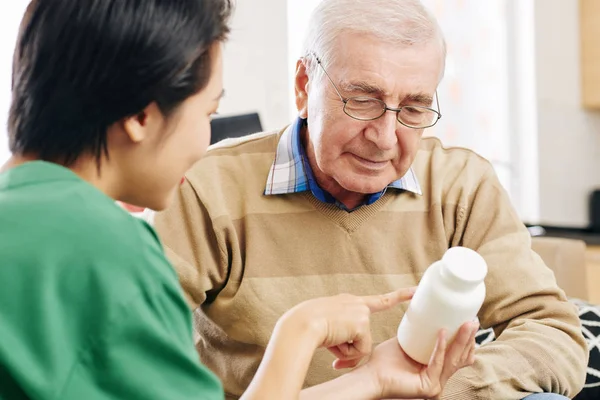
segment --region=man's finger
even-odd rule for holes
[[[475,323],[467,323],[462,325],[453,341],[449,347],[446,354],[445,367],[442,373],[441,382],[444,383],[456,372],[456,368],[463,368],[463,362],[462,358],[464,350],[471,347],[472,340],[470,340],[472,336]]]
[[[473,343],[471,347],[467,356],[467,360],[466,361],[467,365],[473,365],[475,361],[475,355],[476,347],[474,343]]]
[[[468,359],[472,349],[474,348],[475,339],[479,328],[479,324],[477,323],[471,323],[471,326],[472,332],[467,345],[464,349],[461,358],[462,363],[466,363]]]
[[[438,334],[438,336],[434,350],[431,357],[428,365],[425,371],[425,375],[427,379],[424,383],[427,385],[433,385],[437,382],[440,382],[440,378],[443,372],[445,361],[447,345],[446,334],[445,330],[442,329]]]
[[[381,311],[386,310],[402,302],[410,300],[413,296],[416,290],[416,287],[412,287],[408,288],[403,288],[383,295],[363,296],[362,298],[367,306],[368,306],[371,312],[377,312]]]

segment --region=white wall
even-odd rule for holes
[[[289,92],[291,97],[289,104],[290,116],[294,117],[298,114],[295,103],[293,100],[295,79],[294,79],[297,61],[300,57],[305,56],[302,52],[303,43],[311,13],[321,0],[287,0],[287,19],[288,57],[287,63],[288,71]]]
[[[220,115],[227,115],[258,111],[264,130],[281,129],[290,122],[288,63],[287,16],[287,2],[283,0],[243,0],[237,2],[232,24],[232,33],[226,46],[224,55],[225,69],[224,83],[226,92],[219,111]]]
[[[535,0],[536,76],[538,116],[539,183],[540,197],[540,222],[547,224],[569,226],[588,226],[588,199],[590,191],[600,187],[600,112],[584,111],[580,104],[580,70],[578,2],[571,0]]]
[[[0,8],[0,166],[9,158],[9,154],[7,146],[7,141],[6,124],[10,102],[10,89],[12,65],[12,57],[21,18],[29,1],[25,0],[12,0],[1,3]]]

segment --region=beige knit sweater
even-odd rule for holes
[[[361,295],[381,293],[417,284],[428,266],[440,258],[448,247],[460,245],[477,250],[488,262],[487,297],[479,315],[482,327],[494,327],[498,340],[477,350],[476,365],[462,370],[450,380],[445,390],[444,399],[520,399],[529,393],[546,391],[573,396],[584,384],[588,353],[576,312],[556,284],[552,273],[531,249],[529,235],[513,209],[490,164],[473,152],[463,149],[444,149],[437,139],[425,138],[413,166],[423,190],[423,195],[391,190],[373,204],[348,213],[314,198],[310,192],[264,197],[263,192],[280,133],[270,133],[228,142],[214,149],[190,171],[174,205],[168,210],[155,216],[156,226],[195,312],[195,327],[199,336],[197,346],[202,361],[220,377],[230,398],[238,397],[248,385],[258,366],[276,321],[287,310],[303,300],[346,292]],[[394,337],[405,306],[373,316],[372,325],[375,342]],[[316,351],[305,385],[315,385],[340,374],[331,368],[332,357],[327,351]]]

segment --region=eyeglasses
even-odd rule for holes
[[[388,107],[386,103],[379,99],[363,96],[346,98],[342,96],[338,88],[330,76],[325,69],[319,57],[315,54],[311,53],[315,58],[335,90],[340,99],[344,103],[343,112],[353,119],[364,121],[368,121],[375,120],[381,117],[388,111],[395,112],[398,122],[407,127],[415,129],[421,129],[428,128],[436,124],[441,117],[441,113],[432,108],[420,106],[404,106],[397,108]],[[438,97],[436,92],[436,101],[437,109],[440,110]]]

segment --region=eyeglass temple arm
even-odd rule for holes
[[[314,53],[310,53],[315,59],[321,68],[332,85],[335,91],[338,95],[342,102],[346,103],[347,99],[342,96],[337,87],[330,76],[329,75],[322,64],[322,62],[318,56],[313,52]]]

